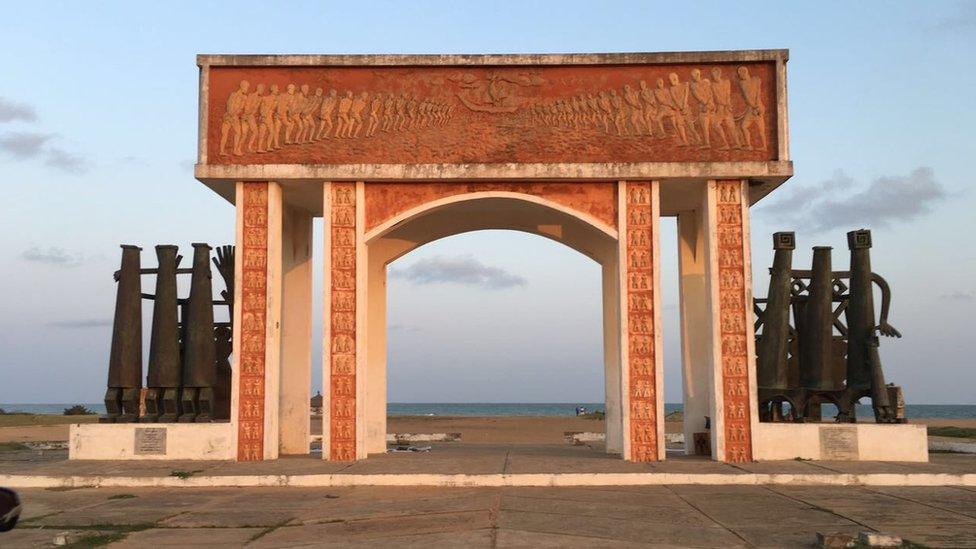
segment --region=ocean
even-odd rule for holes
[[[583,406],[589,411],[604,411],[604,403],[588,403],[575,402],[571,403],[388,403],[388,415],[474,416],[575,416],[576,407]],[[976,405],[950,405],[908,404],[906,408],[906,417],[913,418],[976,419]],[[64,409],[74,405],[67,403],[35,404],[0,404],[0,408],[7,412],[22,412],[40,414],[62,414]],[[865,418],[873,416],[869,405],[858,405],[857,416]],[[665,414],[683,410],[681,403],[665,403]],[[103,413],[105,409],[102,403],[89,403],[83,405],[96,413]],[[824,405],[823,417],[828,417],[833,414],[829,405]]]

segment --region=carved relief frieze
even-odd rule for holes
[[[330,254],[332,258],[330,281],[331,307],[329,357],[331,365],[330,400],[330,460],[349,461],[356,458],[356,287],[356,240],[355,235],[357,215],[355,183],[332,183],[330,187],[331,197],[329,214],[331,221],[332,238]]]
[[[650,182],[628,182],[626,189],[626,228],[622,238],[626,238],[627,315],[629,356],[627,365],[629,380],[631,458],[635,461],[656,461],[658,457],[657,422],[656,349],[656,338],[654,320],[654,291],[653,254],[652,194]]]
[[[264,453],[264,420],[267,287],[268,217],[268,184],[263,182],[245,182],[243,186],[243,241],[240,248],[243,283],[241,287],[242,298],[240,336],[240,361],[238,407],[238,461],[262,461]]]
[[[742,197],[743,181],[719,181],[716,185],[717,211],[717,246],[718,264],[720,349],[722,372],[722,388],[724,399],[724,418],[725,460],[731,462],[751,461],[752,457],[749,397],[748,356],[745,302],[745,283],[742,213]]]

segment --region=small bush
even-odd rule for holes
[[[67,416],[80,415],[92,415],[95,413],[82,405],[78,404],[65,409],[64,410],[63,415]]]

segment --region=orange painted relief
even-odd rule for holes
[[[634,462],[658,461],[656,362],[656,344],[654,318],[653,223],[651,183],[645,182],[632,182],[627,184],[626,213],[627,262],[626,273],[627,282],[629,361],[628,367],[630,388],[630,419],[631,457]]]
[[[520,193],[545,199],[593,217],[610,227],[617,228],[616,182],[579,183],[571,185],[541,182],[521,183],[496,182],[454,183],[392,183],[370,182],[365,187],[365,202],[366,230],[370,231],[384,222],[408,210],[439,199],[463,194],[494,191]]]
[[[238,429],[238,461],[255,461],[263,459],[264,451],[265,353],[266,331],[268,227],[268,184],[264,182],[245,182],[243,186],[243,241],[240,246],[243,278],[248,283],[242,284],[241,324],[240,329],[240,359]]]
[[[742,204],[742,181],[719,181],[716,186],[717,204],[717,222],[721,348],[722,378],[724,401],[725,459],[730,462],[752,461],[747,338],[745,300]]]
[[[776,159],[775,65],[769,61],[743,64],[713,63],[672,65],[439,67],[209,67],[208,128],[208,161],[212,164],[558,163],[732,161]]]
[[[329,359],[331,363],[330,459],[336,461],[350,461],[356,459],[356,224],[356,189],[354,183],[332,183],[330,209],[332,238],[330,251],[332,256],[330,290],[331,300],[331,326],[329,348]]]

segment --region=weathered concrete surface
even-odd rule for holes
[[[235,546],[263,547],[328,546],[357,547],[779,547],[811,547],[818,532],[885,532],[929,547],[976,547],[976,490],[950,487],[916,488],[710,486],[652,486],[646,487],[420,488],[306,488],[136,489],[21,490],[25,518],[15,531],[0,535],[0,547],[46,547],[62,531],[74,540],[98,533],[116,538],[111,547],[173,546],[190,547]]]
[[[426,486],[541,486],[712,484],[928,486],[976,486],[976,456],[963,454],[934,454],[930,463],[814,461],[786,461],[725,464],[703,458],[670,452],[666,461],[645,464],[625,462],[605,453],[599,444],[576,446],[565,444],[473,444],[431,443],[432,451],[423,453],[371,454],[370,459],[349,463],[327,462],[314,456],[293,456],[278,460],[250,463],[223,461],[68,461],[65,450],[0,452],[0,484],[18,488],[75,487],[147,487],[290,486],[318,487],[379,485]],[[172,474],[176,472],[193,473],[185,480]]]

